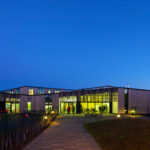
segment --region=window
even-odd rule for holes
[[[55,93],[59,93],[59,90],[55,90]]]
[[[15,103],[12,103],[12,113],[15,113]]]
[[[112,95],[112,101],[114,101],[118,102],[118,92],[113,92]]]
[[[20,103],[16,103],[16,113],[19,113],[20,111]]]
[[[16,90],[16,94],[20,94],[20,88],[19,88],[17,89]]]
[[[31,110],[31,102],[27,102],[27,109],[29,113]]]
[[[77,96],[62,96],[64,97],[59,97],[60,102],[76,102],[77,100]]]
[[[50,112],[52,109],[52,96],[50,95],[45,95],[45,109],[46,113]]]
[[[125,89],[124,92],[126,95],[128,93],[128,89]]]
[[[14,94],[14,91],[12,90],[10,90],[10,94]]]
[[[44,94],[44,89],[43,88],[39,88],[38,90],[38,94]]]
[[[52,102],[52,96],[50,95],[45,95],[45,102]]]
[[[10,104],[12,103],[6,103],[6,109],[8,112],[9,114],[11,110]]]
[[[52,104],[45,103],[45,110],[47,114],[49,112],[52,111]]]
[[[29,95],[34,95],[34,90],[33,89],[29,89]]]
[[[8,112],[9,113],[19,113],[20,111],[20,98],[6,98],[6,106],[5,104],[6,109]]]

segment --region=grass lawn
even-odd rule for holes
[[[100,146],[103,150],[150,150],[150,120],[134,119],[119,119],[115,120],[112,120],[102,121],[94,123],[90,123],[84,125],[87,129],[95,139]]]

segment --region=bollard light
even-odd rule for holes
[[[53,111],[50,113],[54,114],[56,112]]]
[[[119,114],[118,113],[117,118],[121,118],[121,115]]]
[[[46,120],[49,118],[46,116],[43,118]]]

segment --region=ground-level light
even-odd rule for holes
[[[50,113],[54,114],[56,112],[53,111]]]
[[[46,120],[49,118],[46,116],[43,118]]]
[[[121,115],[119,114],[118,113],[117,118],[121,118]]]

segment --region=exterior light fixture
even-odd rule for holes
[[[121,118],[121,115],[119,114],[117,114],[117,118]]]
[[[50,112],[53,114],[56,112],[52,111]]]
[[[43,118],[46,120],[49,118],[46,116]]]

